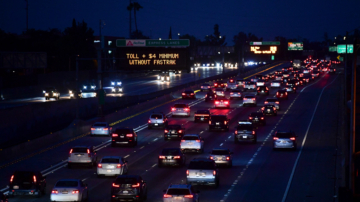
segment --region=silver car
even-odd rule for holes
[[[97,160],[97,155],[95,151],[94,150],[93,146],[75,146],[70,149],[68,160],[68,168],[69,168],[73,167],[71,166],[76,164],[81,165],[87,165],[91,167],[95,165]]]
[[[180,143],[180,148],[182,152],[192,151],[195,152],[203,153],[204,149],[204,141],[202,137],[200,135],[196,134],[187,134],[185,135],[184,135]]]
[[[97,175],[98,177],[103,176],[113,176],[122,175],[128,173],[128,169],[127,162],[124,158],[116,156],[104,156],[100,161],[97,166]]]
[[[281,82],[279,81],[272,81],[270,84],[271,87],[273,88],[277,88],[281,87]]]
[[[88,201],[88,196],[89,198],[88,191],[88,185],[80,180],[78,179],[64,179],[57,181],[54,187],[51,192],[50,196],[50,200],[53,201]]]
[[[168,190],[164,190],[163,202],[199,202],[199,197],[198,195],[199,191],[195,191],[192,185],[188,184],[172,184],[166,189]]]
[[[242,99],[242,94],[240,90],[234,89],[236,90],[232,90],[230,93],[230,99]]]
[[[245,95],[243,99],[243,106],[252,105],[256,106],[257,104],[257,100],[255,95]]]
[[[112,129],[108,124],[109,123],[103,122],[97,122],[93,124],[91,128],[91,136],[96,135],[103,135],[110,136],[111,132],[111,128]]]
[[[217,96],[221,96],[221,97],[225,96],[225,92],[223,88],[216,88],[214,91],[214,92]]]
[[[161,112],[157,113],[153,112],[150,116],[148,122],[148,129],[150,129],[160,127],[165,128],[168,124],[168,120],[164,113]]]
[[[191,114],[190,107],[188,104],[176,104],[171,108],[171,112],[173,117],[176,116],[185,116],[190,117]]]
[[[278,99],[276,98],[267,98],[264,103],[264,105],[274,105],[277,110],[279,111],[280,109],[280,103]]]
[[[256,91],[256,83],[251,81],[250,81],[248,82],[247,82],[244,84],[243,91],[248,91],[249,90]]]
[[[214,160],[209,159],[205,158],[196,158],[191,161],[187,170],[186,171],[186,177],[187,175],[186,182],[187,184],[202,185],[209,185],[213,186],[218,187],[219,183],[219,174],[217,168],[216,170],[216,165]]]
[[[297,137],[294,132],[290,131],[277,131],[273,136],[273,150],[280,149],[291,149],[295,150],[297,149],[297,145],[296,141]]]
[[[210,153],[210,157],[208,157],[212,160],[214,160],[216,165],[225,165],[229,167],[232,167],[232,156],[233,152],[229,152],[231,151],[229,149],[221,148],[214,148]]]
[[[238,88],[238,84],[236,83],[235,79],[229,79],[229,81],[227,83],[226,90],[233,89],[237,89]]]

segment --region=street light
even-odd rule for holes
[[[222,38],[222,36],[219,36],[219,38]]]

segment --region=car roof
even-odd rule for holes
[[[120,159],[123,157],[117,156],[105,156],[101,158],[103,159],[112,158],[116,159]]]
[[[189,184],[171,184],[171,186],[170,184],[168,188],[188,188],[188,189],[192,186]]]
[[[245,95],[246,98],[255,98],[257,96],[253,95]]]
[[[186,134],[182,137],[189,136],[197,136],[198,137],[200,135],[196,134]]]

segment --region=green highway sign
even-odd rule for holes
[[[344,61],[344,59],[345,58],[341,57],[340,56],[339,61]]]
[[[303,50],[303,42],[288,42],[288,50],[290,51]]]
[[[329,46],[329,52],[337,52],[337,46]]]
[[[172,39],[166,40],[162,40],[144,39],[117,39],[116,42],[116,46],[119,47],[187,47],[190,45],[190,41],[188,39],[170,40]]]
[[[275,58],[275,56],[273,55],[271,55],[271,60],[274,60]]]
[[[280,41],[262,41],[260,42],[250,42],[250,45],[280,45]]]
[[[346,49],[346,45],[337,45],[337,53],[342,54],[346,52],[345,49]],[[347,53],[353,53],[353,44],[347,44]]]

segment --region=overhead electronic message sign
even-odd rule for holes
[[[288,42],[288,50],[290,51],[294,51],[301,50],[302,52],[303,48],[303,42]]]
[[[275,54],[277,51],[277,46],[250,46],[250,51],[256,54]]]

